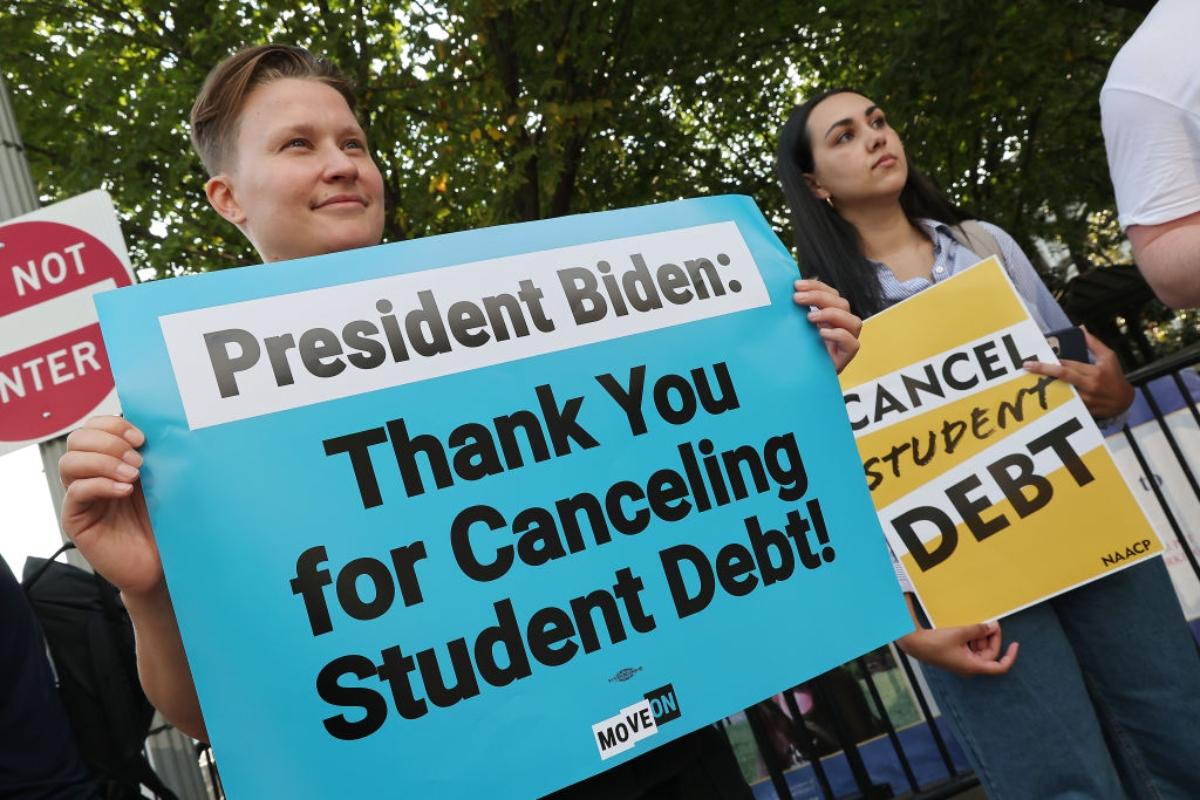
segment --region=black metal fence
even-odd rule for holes
[[[979,783],[954,746],[953,733],[942,727],[911,659],[892,645],[857,659],[839,668],[853,674],[879,728],[866,736],[856,736],[845,722],[861,715],[861,709],[830,689],[831,672],[797,688],[830,703],[835,724],[831,732],[837,749],[822,748],[821,735],[812,729],[812,716],[798,707],[793,691],[746,710],[743,715],[758,752],[755,757],[763,775],[754,789],[757,800],[912,797],[926,799],[951,797]],[[1181,430],[1193,421],[1200,430],[1200,416],[1195,399],[1200,392],[1200,344],[1127,375],[1139,398],[1119,434],[1136,460],[1141,472],[1138,489],[1149,491],[1167,526],[1158,525],[1170,558],[1186,560],[1196,580],[1200,582],[1200,561],[1184,523],[1192,518],[1180,507],[1187,497],[1170,502],[1162,473],[1176,469],[1196,503],[1200,505],[1200,461],[1181,439]],[[887,708],[878,682],[882,669],[872,667],[890,659],[900,668],[920,712],[918,720],[899,727]],[[921,736],[926,749],[936,753],[938,770],[919,769],[913,750],[921,751]],[[1165,445],[1150,453],[1140,438],[1147,433],[1159,433]],[[843,772],[841,783],[830,777],[832,762]],[[726,729],[734,741],[738,722],[726,721]],[[794,751],[779,745],[785,732]]]
[[[868,654],[782,694],[783,710],[777,697],[746,710],[741,715],[752,732],[767,779],[755,788],[756,798],[833,798],[950,797],[979,783],[947,736],[909,657],[891,645]],[[879,664],[896,666],[915,705],[916,719],[908,719],[901,730],[882,695]],[[825,715],[833,723],[828,730],[814,730],[811,712],[806,714],[796,701],[797,692],[809,693],[815,703],[828,709]],[[847,697],[841,672],[851,675],[862,698]],[[778,743],[784,735],[796,748],[790,763]],[[869,714],[866,736],[853,730],[862,727],[864,703]],[[841,773],[841,781],[831,777],[832,767]],[[737,723],[730,720],[725,723],[727,734]]]
[[[1200,485],[1196,476],[1200,463],[1191,464],[1164,412],[1157,391],[1149,390],[1152,385],[1168,379],[1173,383],[1183,405],[1190,413],[1192,419],[1200,428],[1200,412],[1197,407],[1195,385],[1188,386],[1187,377],[1197,380],[1196,364],[1200,364],[1200,345],[1195,345],[1175,355],[1149,365],[1126,376],[1144,399],[1174,458],[1174,466],[1180,470],[1196,501],[1200,503]],[[1170,528],[1175,540],[1198,580],[1200,580],[1200,567],[1195,550],[1182,528],[1176,513],[1164,494],[1159,476],[1149,463],[1129,424],[1122,431],[1149,487]]]

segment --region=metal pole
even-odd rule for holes
[[[768,771],[769,778],[774,789],[778,800],[791,800],[792,794],[784,775],[785,766],[771,744],[769,734],[761,717],[761,713],[757,704],[744,710],[745,716],[760,754]]]
[[[874,784],[860,753],[856,742],[840,713],[833,712],[830,717],[830,722],[834,736],[842,750],[859,792],[858,796],[864,800],[883,800],[894,797],[894,793],[889,784]],[[831,683],[832,670],[812,679],[808,684],[816,702],[825,708],[836,709],[838,705],[835,699]]]
[[[16,124],[5,82],[0,73],[0,221],[36,210],[39,206],[36,190],[24,154],[24,148]]]
[[[803,715],[795,698],[795,692],[798,687],[792,687],[784,692],[784,699],[791,717],[794,735],[803,748],[803,752],[812,767],[825,800],[835,800],[835,796],[821,760],[818,743],[804,720]]]
[[[855,661],[862,673],[871,698],[875,706],[880,719],[884,724],[887,735],[913,793],[918,792],[920,788],[903,746],[878,689],[868,663],[865,657],[858,657]],[[886,648],[882,650],[887,653]]]
[[[31,175],[6,84],[0,74],[0,222],[36,210],[39,206],[37,191]],[[60,524],[60,535],[65,542],[67,538],[61,529],[61,508],[64,490],[58,478],[58,461],[66,449],[65,436],[39,444],[44,473],[56,517]],[[76,550],[67,552],[68,562],[91,572],[90,566]]]
[[[893,651],[903,667],[933,740],[949,776],[953,778],[957,776],[958,772],[954,764],[945,741],[938,728],[937,723],[907,655],[897,646]]]

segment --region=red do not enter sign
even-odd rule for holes
[[[104,192],[93,192],[0,225],[0,452],[56,436],[77,426],[90,415],[118,411],[113,382],[92,299],[93,294],[131,284],[132,278],[112,203]]]

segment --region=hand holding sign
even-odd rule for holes
[[[862,328],[862,320],[851,312],[848,301],[841,297],[837,290],[817,280],[797,280],[794,284],[793,300],[797,305],[814,307],[807,316],[810,322],[815,324],[838,373],[852,360],[859,350],[858,338]]]
[[[1143,558],[1158,551],[1144,516],[1105,449],[1091,415],[1119,413],[1128,403],[1127,388],[1111,351],[1089,336],[1098,364],[1065,361],[1059,365],[1000,264],[992,258],[874,316],[864,327],[865,351],[840,377],[870,489],[886,533],[932,624],[953,627],[1001,617],[1106,574],[1119,563],[1111,555],[1129,551]],[[957,647],[973,637],[963,634],[949,645]],[[1071,387],[1078,380],[1084,405]],[[924,323],[936,315],[939,326]],[[887,346],[903,339],[904,348]]]
[[[185,730],[208,730],[227,756],[222,776],[242,793],[306,797],[405,791],[418,796],[536,797],[669,741],[909,629],[862,480],[848,480],[860,467],[823,345],[789,298],[795,265],[752,204],[742,198],[712,198],[673,204],[484,230],[140,287],[99,300],[128,413],[156,444],[144,468],[156,539],[170,583],[177,628],[155,615],[151,634],[187,638],[188,656],[156,674],[193,675],[205,709]],[[804,635],[764,653],[709,646],[728,634],[752,638],[770,628],[779,608],[812,607],[854,585],[854,601],[805,620]],[[831,290],[814,285],[818,320],[852,339],[858,325]],[[114,491],[119,452],[68,467]],[[449,741],[475,742],[480,768],[465,771]],[[373,770],[400,751],[421,770]],[[778,369],[779,352],[791,354],[795,368]]]
[[[68,436],[67,451],[59,462],[60,477],[66,490],[61,521],[65,531],[88,561],[122,592],[142,593],[156,589],[163,581],[162,568],[138,478],[142,458],[135,448],[144,444],[144,436],[137,428],[119,417],[94,417]]]
[[[1119,361],[1115,353],[1084,328],[1083,330],[1089,350],[1096,356],[1095,364],[1064,359],[1059,364],[1037,361],[1027,362],[1024,366],[1026,370],[1035,374],[1053,377],[1064,381],[1075,387],[1089,412],[1098,419],[1114,417],[1128,409],[1134,399],[1134,389],[1125,378]]]
[[[121,417],[103,416],[90,419],[67,437],[67,451],[59,462],[59,475],[65,489],[61,526],[92,566],[119,589],[134,622],[142,660],[154,653],[155,667],[147,670],[144,659],[140,665],[140,677],[148,694],[155,697],[156,705],[178,728],[199,739],[208,741],[164,578],[160,556],[150,523],[140,481],[141,455],[136,450],[145,444],[145,435]]]

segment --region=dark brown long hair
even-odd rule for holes
[[[883,309],[881,289],[875,266],[863,255],[860,237],[856,229],[828,204],[815,198],[803,176],[814,171],[811,140],[807,128],[809,116],[817,104],[834,94],[859,92],[846,88],[836,88],[817,93],[793,110],[783,128],[778,144],[776,167],[790,211],[796,254],[801,272],[805,277],[814,277],[836,288],[846,298],[854,312],[864,318]],[[907,179],[898,200],[910,223],[915,225],[918,218],[930,218],[955,226],[968,217],[942,194],[933,183],[910,164]]]

